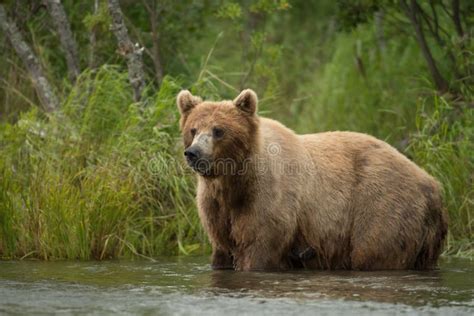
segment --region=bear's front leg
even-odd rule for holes
[[[211,265],[212,269],[217,270],[230,269],[234,269],[234,261],[232,256],[229,252],[216,247],[213,247],[213,251],[211,261]]]

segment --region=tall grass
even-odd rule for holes
[[[301,98],[292,104],[292,109],[298,130],[324,131],[337,129],[342,130],[350,130],[368,133],[391,142],[396,143],[408,137],[409,132],[414,129],[416,109],[416,99],[420,92],[421,88],[427,86],[423,79],[426,74],[424,64],[420,63],[418,46],[412,39],[402,39],[395,41],[386,41],[383,45],[378,42],[372,25],[360,25],[354,30],[337,34],[329,50],[329,60],[319,69],[314,74],[312,80],[303,83]]]
[[[417,131],[412,135],[408,151],[416,162],[420,164],[443,184],[445,206],[449,213],[449,235],[446,253],[449,254],[474,257],[474,251],[474,111],[473,107],[460,107],[444,98],[436,96],[420,100],[416,120]],[[433,107],[432,111],[426,110]]]
[[[164,81],[159,93],[146,99],[144,107],[133,103],[126,75],[113,67],[105,66],[96,73],[85,72],[63,105],[63,111],[45,117],[34,109],[22,114],[17,124],[0,124],[0,257],[5,258],[20,258],[33,257],[45,259],[69,258],[88,259],[100,259],[132,255],[152,256],[161,253],[187,253],[206,248],[206,243],[194,208],[193,181],[180,165],[179,135],[174,98],[178,90],[177,84],[169,78]]]

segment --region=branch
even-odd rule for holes
[[[79,60],[78,55],[77,46],[70,28],[70,25],[65,11],[61,3],[61,0],[46,0],[48,11],[52,19],[60,38],[61,46],[66,56],[67,65],[68,67],[69,77],[72,82],[75,82],[77,77],[80,73]]]
[[[51,86],[44,73],[40,63],[34,53],[24,39],[14,22],[8,18],[3,4],[0,4],[0,27],[6,35],[7,38],[27,69],[43,108],[47,112],[51,112],[57,110],[59,107],[59,102]]]
[[[453,17],[451,13],[450,14],[449,10],[443,2],[444,1],[439,1],[439,3],[438,3],[445,12],[447,16],[448,16],[452,19]]]
[[[437,34],[437,37],[439,37],[439,23],[438,16],[434,1],[432,0],[430,0],[430,6],[432,13],[433,16],[434,30],[433,34]]]
[[[462,38],[464,35],[463,27],[462,27],[460,15],[460,5],[459,0],[453,0],[452,3],[452,9],[453,13],[451,17],[455,26],[458,36]]]
[[[387,29],[387,33],[386,34],[387,38],[391,38],[392,36],[396,37],[396,35],[411,35],[413,34],[409,31],[406,30],[410,27],[410,22],[395,15],[392,10],[389,10],[385,12],[387,25],[391,25],[391,28]],[[391,36],[389,35],[394,34]]]
[[[445,48],[445,40],[442,39],[439,33],[440,29],[449,40],[450,34],[439,25],[438,20],[436,9],[432,0],[430,0],[430,6],[432,11],[433,17],[426,13],[421,6],[417,2],[416,4],[418,11],[428,26],[428,30],[432,35],[435,39],[441,49]],[[456,67],[456,59],[451,50],[446,49],[446,54],[449,58],[456,72],[457,72]],[[434,26],[432,26],[430,20],[434,21],[433,22]]]
[[[418,11],[418,5],[416,0],[411,0],[409,7],[405,0],[399,0],[400,4],[403,10],[408,17],[411,23],[415,30],[415,35],[418,43],[421,49],[423,55],[426,61],[431,75],[434,81],[437,90],[441,92],[446,92],[448,89],[448,84],[441,74],[438,69],[435,61],[432,55],[424,35],[423,29],[417,15]]]
[[[118,52],[126,58],[129,75],[129,80],[134,91],[134,100],[138,102],[141,99],[143,90],[145,86],[145,76],[144,74],[142,56],[143,48],[140,48],[138,44],[134,45],[130,39],[127,29],[125,25],[122,12],[120,8],[118,0],[108,0],[109,13],[112,19],[111,29],[118,41]]]
[[[439,24],[437,20],[435,22],[435,18],[437,19],[436,9],[432,6],[432,11],[434,11],[434,17],[432,17],[424,11],[422,7],[417,3],[416,2],[417,10],[425,21],[428,26],[429,33],[433,34],[433,35],[440,45],[440,46],[444,46],[444,41],[441,37],[439,33],[440,30],[447,38],[450,38],[451,34],[440,25]],[[433,21],[434,27],[431,25],[431,21]]]
[[[145,43],[146,41],[143,37],[141,32],[142,31],[137,29],[131,20],[127,16],[123,16],[125,23],[125,24],[130,32],[132,38],[136,38],[136,40],[140,43]],[[150,49],[149,49],[145,46],[143,46],[142,49],[145,54],[152,60],[153,59],[153,55]],[[153,73],[153,69],[151,69],[144,61],[143,65],[145,74],[149,72],[149,73]]]

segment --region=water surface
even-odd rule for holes
[[[221,271],[211,271],[207,257],[188,257],[183,258],[159,258],[156,262],[134,261],[80,262],[60,262],[16,261],[0,262],[0,314],[23,314],[27,313],[42,314],[56,313],[67,314],[94,314],[195,315],[276,315],[346,315],[356,313],[368,315],[384,314],[391,315],[474,315],[474,261],[444,258],[438,271],[388,271],[366,272],[344,271],[329,272],[317,271],[302,271],[279,273],[269,273]]]

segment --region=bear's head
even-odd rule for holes
[[[185,148],[184,153],[187,162],[192,169],[202,176],[209,177],[215,177],[239,172],[245,162],[254,152],[258,139],[257,94],[253,91],[248,89],[243,91],[232,101],[221,101],[217,102],[203,101],[200,97],[194,96],[187,90],[181,91],[177,97],[177,105],[181,115],[180,126],[184,141]]]

